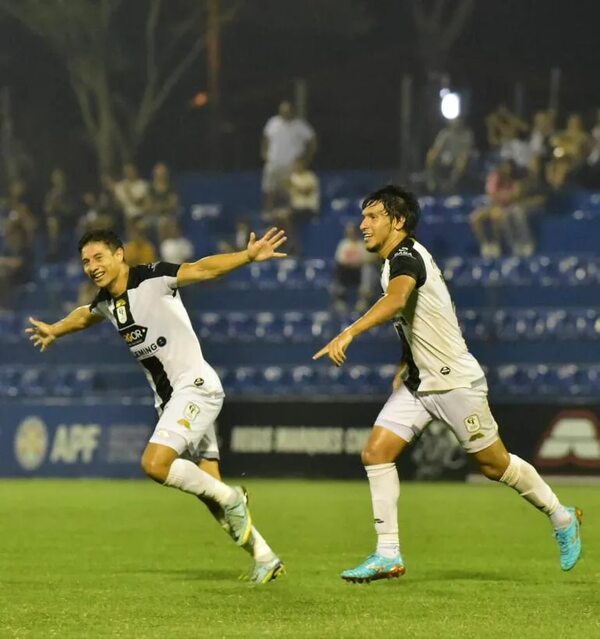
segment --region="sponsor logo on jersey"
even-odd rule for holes
[[[204,379],[199,377],[194,380],[194,384],[196,387],[200,387],[204,385]]]
[[[448,366],[444,366],[440,369],[440,373],[443,375],[448,375],[451,371],[451,370]]]
[[[125,330],[121,331],[123,337],[129,347],[133,347],[137,346],[145,341],[146,336],[148,328],[138,325],[134,325]]]
[[[167,344],[167,339],[161,335],[156,341],[142,348],[132,351],[133,356],[136,358],[142,358],[148,355],[151,355]],[[130,346],[135,346],[143,342],[147,333],[144,333],[144,339],[138,342],[130,344]],[[144,329],[145,332],[147,329]]]
[[[416,259],[415,255],[412,253],[411,248],[404,246],[402,246],[395,252],[391,259],[393,259],[397,257],[410,257],[414,259]]]
[[[555,419],[540,441],[534,459],[536,465],[542,467],[554,467],[566,465],[572,465],[584,468],[600,468],[600,422],[594,412],[583,410],[574,410],[561,412]]]

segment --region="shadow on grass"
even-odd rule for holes
[[[175,580],[190,581],[238,581],[242,571],[233,569],[192,570],[186,569],[134,569],[121,571],[128,574],[140,574],[155,575],[158,577],[169,577]]]
[[[450,581],[461,580],[476,581],[499,582],[515,582],[530,581],[530,579],[506,573],[506,574],[490,571],[470,570],[453,568],[451,569],[433,569],[413,577],[415,581]]]

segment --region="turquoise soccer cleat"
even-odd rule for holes
[[[384,557],[376,553],[372,553],[362,564],[355,568],[343,571],[340,576],[346,581],[354,583],[368,583],[375,580],[397,578],[401,576],[405,573],[405,569],[402,558],[399,554],[392,558]]]
[[[252,519],[247,504],[246,490],[241,487],[235,487],[238,497],[234,504],[223,508],[223,515],[225,523],[227,527],[223,527],[233,539],[237,545],[242,546],[249,541],[252,529]]]
[[[582,518],[582,511],[576,507],[568,507],[567,510],[572,514],[572,522],[565,528],[556,530],[554,534],[559,546],[560,554],[560,563],[562,571],[568,571],[572,569],[580,558],[582,550],[582,545],[580,533],[580,529]]]
[[[255,562],[253,569],[248,579],[253,583],[259,585],[266,584],[285,574],[285,567],[282,561],[276,556],[272,560],[265,562]]]

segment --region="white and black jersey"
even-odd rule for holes
[[[407,237],[391,251],[383,266],[381,281],[383,291],[387,292],[390,280],[401,275],[407,275],[415,279],[416,286],[401,314],[392,321],[403,343],[404,358],[409,367],[408,379],[404,382],[410,390],[419,392],[442,391],[471,386],[473,382],[483,379],[485,375],[478,362],[468,350],[458,323],[453,303],[442,274],[430,253],[419,242]]]
[[[194,331],[188,314],[181,300],[177,287],[177,273],[180,265],[162,262],[131,268],[128,275],[127,290],[121,295],[114,298],[103,288],[90,305],[90,311],[106,318],[112,323],[124,339],[132,354],[145,369],[146,375],[155,395],[155,405],[160,412],[176,390],[192,385],[209,394],[223,394],[223,389],[217,373],[204,359],[199,341]]]

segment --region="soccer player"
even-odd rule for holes
[[[180,287],[216,278],[247,264],[286,256],[277,250],[286,240],[284,232],[271,227],[259,240],[252,232],[246,250],[206,257],[195,262],[178,265],[164,262],[132,267],[125,262],[122,242],[112,231],[98,230],[86,233],[78,243],[83,269],[100,290],[90,305],[77,308],[59,322],[48,324],[30,317],[32,327],[27,330],[34,345],[44,351],[57,339],[70,333],[88,328],[106,319],[112,323],[142,366],[154,393],[159,420],[143,454],[141,464],[146,474],[157,482],[195,495],[208,505],[210,511],[237,544],[253,555],[254,563],[250,578],[254,583],[267,583],[284,572],[284,565],[253,526],[244,489],[222,483],[219,468],[219,454],[214,425],[222,406],[224,394],[220,380],[213,368],[204,359],[200,345],[178,291]]]
[[[370,487],[377,542],[376,551],[357,567],[343,572],[340,577],[350,582],[369,582],[376,579],[398,577],[406,572],[399,544],[397,510],[400,488],[395,460],[434,417],[444,422],[452,429],[462,446],[475,460],[485,476],[514,488],[522,497],[549,517],[559,547],[561,569],[572,569],[581,555],[580,523],[581,511],[577,508],[563,506],[548,484],[542,479],[533,466],[506,450],[488,404],[486,378],[478,362],[467,349],[458,324],[453,304],[442,275],[431,255],[414,237],[420,214],[419,203],[413,194],[397,186],[390,185],[373,192],[363,201],[361,229],[367,249],[384,259],[381,281],[384,294],[364,315],[334,338],[312,358],[317,359],[326,355],[339,367],[346,361],[346,351],[355,338],[378,324],[391,320],[402,342],[403,350],[402,362],[393,384],[393,391],[377,418],[362,455]]]

